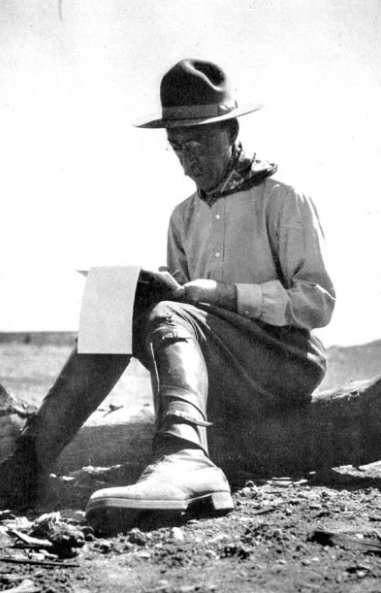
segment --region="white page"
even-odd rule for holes
[[[141,268],[136,266],[117,266],[115,267],[98,267],[90,268],[87,278],[81,308],[78,338],[78,352],[92,354],[132,354],[132,332],[133,312],[136,288]]]

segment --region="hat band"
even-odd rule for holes
[[[236,101],[232,101],[232,102],[220,104],[194,105],[190,106],[168,107],[162,107],[162,116],[163,120],[183,120],[217,117],[229,113],[237,107]]]

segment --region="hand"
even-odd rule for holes
[[[199,303],[201,302],[213,304],[217,304],[218,298],[218,284],[216,281],[207,279],[198,279],[189,282],[183,285],[184,293],[184,299],[192,303]]]
[[[231,284],[219,283],[213,280],[207,279],[197,279],[184,284],[182,287],[183,292],[176,295],[177,298],[193,304],[206,303],[221,307],[232,311],[236,311],[237,303],[237,294],[235,285]]]

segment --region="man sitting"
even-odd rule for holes
[[[317,213],[311,199],[280,180],[275,165],[246,156],[238,139],[239,130],[238,117],[257,110],[260,105],[238,106],[232,95],[226,73],[214,63],[191,59],[180,61],[164,75],[160,86],[162,114],[138,125],[143,128],[166,128],[168,140],[185,172],[196,184],[195,192],[176,207],[170,219],[168,237],[168,268],[182,286],[154,303],[138,298],[135,307],[133,353],[151,372],[156,415],[153,460],[135,485],[102,489],[92,494],[87,509],[88,518],[95,519],[104,513],[140,510],[184,510],[197,501],[208,500],[216,511],[229,511],[233,506],[228,480],[208,455],[207,430],[211,420],[223,417],[229,433],[240,418],[252,419],[264,410],[295,405],[306,402],[324,376],[326,363],[324,348],[311,330],[325,325],[330,321],[335,301],[334,289],[325,265],[322,232]],[[128,355],[84,355],[75,350],[33,420],[26,425],[19,439],[16,452],[1,468],[3,479],[0,496],[3,506],[32,506],[37,496],[37,476],[45,473],[78,429],[110,391],[129,363]]]

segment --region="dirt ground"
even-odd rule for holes
[[[338,593],[381,593],[381,462],[359,469],[344,467],[321,475],[313,473],[292,479],[282,476],[260,476],[237,472],[232,482],[235,510],[226,516],[211,517],[207,507],[195,509],[182,516],[142,515],[135,519],[135,526],[110,536],[96,534],[84,519],[84,509],[89,495],[98,488],[123,481],[123,466],[108,468],[85,468],[67,476],[51,477],[39,508],[27,518],[0,511],[0,590],[16,593],[93,592],[177,593],[236,592],[287,593],[316,591]],[[31,370],[40,357],[48,354],[33,349],[33,362],[25,365],[33,380],[40,383],[42,392],[64,357],[61,347],[55,351],[56,358],[43,377]],[[362,378],[353,374],[353,354],[359,365],[359,350],[351,351],[348,358],[340,348],[331,366],[337,365],[339,380]],[[11,380],[15,374],[9,359],[6,364]]]
[[[83,510],[88,494],[97,487],[113,482],[112,469],[79,471],[72,480],[53,479],[49,489],[50,495],[38,512],[26,518],[4,513],[0,517],[0,591],[83,592],[99,591],[148,593],[233,592],[305,592],[316,591],[338,593],[375,593],[381,591],[381,469],[379,464],[374,464],[365,471],[343,469],[330,475],[320,476],[312,474],[295,482],[282,477],[267,480],[247,479],[241,487],[235,486],[235,509],[231,514],[210,518],[207,507],[182,516],[143,515],[138,520],[137,526],[112,536],[96,536],[83,519]],[[41,545],[36,548],[24,543],[16,534],[33,534],[33,520],[44,511],[58,510],[59,515],[52,515],[60,528],[67,526],[75,532],[70,546],[52,548]],[[16,564],[10,561],[13,557],[22,561]]]

